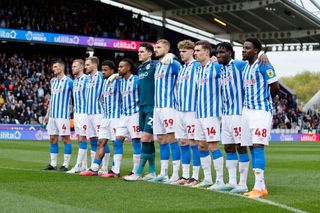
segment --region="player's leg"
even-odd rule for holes
[[[77,135],[78,141],[78,151],[77,160],[75,166],[70,170],[66,173],[72,174],[77,173],[82,171],[86,171],[86,166],[87,168],[86,162],[87,148],[86,131],[87,127],[86,122],[86,115],[84,114],[75,114],[74,118],[75,124],[74,122],[75,127],[75,131]]]
[[[54,118],[49,118],[48,125],[48,133],[50,136],[50,163],[42,170],[56,170],[57,168],[57,159],[59,150],[58,143],[59,134],[59,130],[57,126]]]
[[[255,178],[255,183],[252,191],[244,194],[251,198],[256,198],[268,196],[268,192],[266,188],[264,177],[265,166],[266,164],[265,158],[264,147],[270,143],[268,141],[270,133],[272,117],[271,113],[269,112],[258,110],[251,110],[251,116],[249,120],[249,127],[250,125],[252,139],[253,167]]]
[[[110,150],[109,146],[108,141],[111,137],[109,133],[109,127],[110,123],[111,123],[109,119],[104,118],[101,125],[99,133],[99,137],[98,146],[97,152],[95,157],[95,161],[98,160],[97,164],[101,165],[102,164],[101,168],[98,172],[99,175],[101,175],[105,173],[108,173],[108,166],[110,155]],[[102,160],[101,161],[100,164],[99,163],[99,160]]]
[[[166,130],[162,121],[160,117],[160,114],[162,109],[158,108],[154,108],[153,124],[153,128],[154,134],[156,134],[160,149],[160,174],[156,177],[150,180],[150,181],[155,182],[159,182],[168,181],[168,164],[170,156],[170,150],[169,145],[166,140]]]
[[[70,139],[70,120],[68,119],[57,119],[59,130],[59,134],[61,137],[62,141],[64,145],[64,160],[63,165],[58,169],[61,171],[68,171],[68,167],[70,162],[72,151],[72,145]]]
[[[170,145],[172,161],[173,168],[172,172],[172,176],[170,178],[170,182],[174,182],[178,180],[179,178],[180,162],[181,156],[181,152],[180,148],[179,143],[176,138],[174,133],[175,129],[175,124],[176,110],[171,108],[163,108],[162,113],[163,123],[166,130],[166,140]]]
[[[194,140],[190,140],[190,145],[192,152],[192,165],[193,163],[192,172],[192,177],[190,178],[189,179],[185,185],[188,186],[193,186],[199,183],[199,172],[201,163],[200,162],[200,153],[198,147],[198,143]]]
[[[184,122],[183,118],[186,119],[188,113],[184,112],[177,112],[175,127],[175,137],[179,140],[181,152],[182,170],[182,175],[177,181],[171,182],[171,184],[176,185],[183,185],[186,183],[190,176],[190,167],[191,155],[189,142],[188,137],[188,131],[192,131],[188,128],[187,122]]]

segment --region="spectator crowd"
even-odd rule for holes
[[[26,30],[75,34],[92,36],[144,41],[155,41],[158,39],[156,30],[151,29],[150,25],[142,21],[140,15],[135,15],[130,11],[125,10],[118,8],[96,1],[81,0],[75,1],[57,0],[53,1],[33,0],[24,1],[20,0],[10,1],[12,0],[2,0],[0,3],[0,27],[5,28],[21,29]]]

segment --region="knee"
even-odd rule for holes
[[[242,146],[238,145],[237,150],[239,154],[246,154],[247,152],[247,146]]]
[[[235,153],[236,152],[235,145],[233,144],[228,144],[224,145],[225,152],[228,153]]]

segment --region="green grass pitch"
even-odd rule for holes
[[[291,212],[286,209],[241,197],[209,191],[178,186],[145,182],[127,182],[122,179],[104,179],[97,177],[83,177],[57,172],[45,172],[40,170],[49,163],[49,141],[0,141],[0,212],[88,212],[135,212],[139,213],[166,212],[257,212]],[[266,172],[266,181],[270,195],[265,199],[273,202],[291,207],[293,211],[320,212],[320,143],[272,143],[266,150],[267,163]],[[131,156],[132,146],[127,142],[124,148],[125,152],[121,170],[122,175],[128,173],[132,166]],[[78,146],[74,142],[71,166],[75,163]],[[253,174],[249,170],[248,187],[252,188],[254,179]],[[63,149],[60,143],[60,153],[58,161],[61,166]],[[159,170],[159,160],[157,160],[157,167]]]

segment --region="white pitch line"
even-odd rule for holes
[[[252,199],[250,200],[254,200],[263,203],[278,207],[284,209],[285,209],[292,212],[299,213],[310,213],[293,207],[288,206],[284,204],[279,203],[269,200],[261,198],[257,198],[259,199]],[[0,169],[20,170],[27,171],[39,171],[41,170],[28,169],[20,168],[4,167],[0,167]],[[227,192],[215,191],[216,192],[224,194],[226,194],[234,196],[242,197],[248,199],[251,199],[247,197],[246,196],[239,194]],[[206,190],[205,188],[204,190]]]
[[[258,201],[262,203],[268,204],[274,206],[291,211],[291,212],[300,213],[310,213],[293,207],[288,206],[284,204],[279,203],[269,200],[261,198],[256,198],[258,199],[251,199],[252,200]],[[228,192],[222,192],[216,191],[216,192],[230,195],[235,196],[241,197],[249,199],[251,198],[249,198],[243,195],[239,194],[232,193]]]

